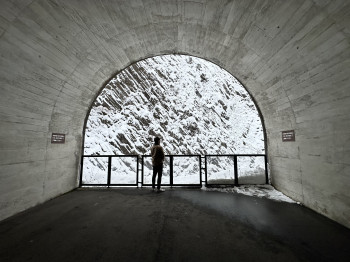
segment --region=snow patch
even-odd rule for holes
[[[273,200],[282,202],[295,203],[300,204],[274,188],[272,185],[242,185],[238,187],[222,188],[202,188],[202,190],[211,191],[216,191],[228,193],[236,193],[245,195],[249,196],[253,196],[261,198],[267,198]]]

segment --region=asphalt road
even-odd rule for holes
[[[350,230],[300,205],[235,194],[184,189],[169,189],[162,193],[155,193],[148,189],[132,189],[107,189],[103,190],[83,189],[76,190],[0,222],[0,262],[15,261],[134,261],[297,261],[349,261]]]

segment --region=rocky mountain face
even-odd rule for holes
[[[250,96],[240,83],[231,75],[219,67],[207,61],[198,58],[180,55],[166,55],[147,59],[133,64],[115,76],[106,86],[93,104],[87,123],[85,137],[84,155],[102,155],[149,154],[155,136],[161,137],[166,154],[264,154],[264,138],[261,120],[257,110]]]

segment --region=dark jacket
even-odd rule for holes
[[[152,165],[155,166],[159,166],[163,164],[165,155],[162,146],[158,145],[154,145],[151,149],[152,161]]]

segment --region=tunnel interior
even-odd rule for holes
[[[169,54],[187,54],[213,62],[235,76],[248,90],[264,118],[264,122],[272,184],[280,191],[309,208],[345,226],[350,228],[349,168],[350,164],[349,71],[349,15],[350,5],[348,1],[287,1],[277,0],[261,1],[257,0],[241,1],[155,1],[151,0],[114,2],[106,1],[90,1],[83,4],[79,1],[55,1],[34,0],[30,1],[2,1],[0,17],[1,83],[1,104],[0,219],[4,219],[76,188],[78,183],[80,161],[83,151],[84,124],[89,110],[100,91],[115,74],[138,61],[155,56]],[[281,138],[285,131],[293,131],[294,141],[286,141]],[[64,134],[64,143],[52,143],[53,134]]]

